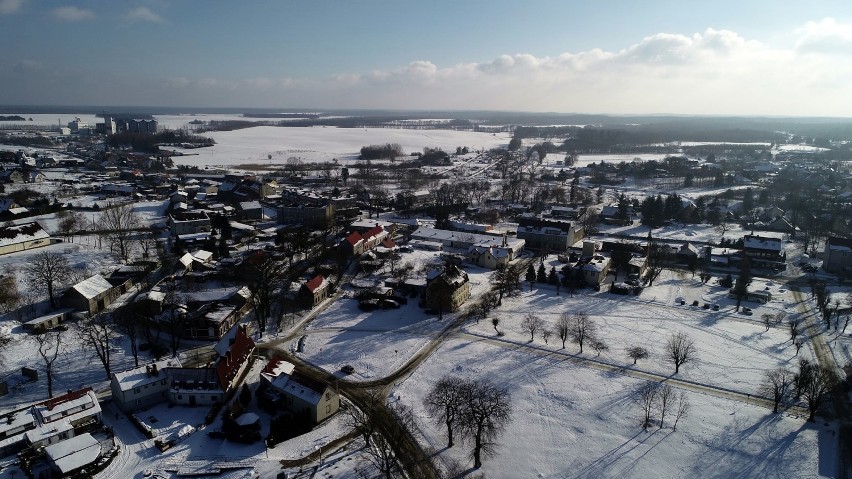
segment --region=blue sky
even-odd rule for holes
[[[852,105],[852,1],[744,1],[731,2],[635,1],[572,2],[568,1],[348,1],[88,0],[72,1],[0,0],[0,104],[119,105],[308,108],[482,109],[606,113],[654,113],[849,116]]]

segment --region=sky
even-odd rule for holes
[[[0,0],[0,105],[159,106],[348,109],[494,110],[579,113],[817,116],[852,117],[852,1],[753,0],[698,2],[658,0],[629,1],[383,0],[127,0]]]

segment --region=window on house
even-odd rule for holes
[[[137,393],[141,392],[140,391],[140,388],[136,387],[138,388],[134,388],[134,392]]]
[[[331,405],[327,405],[326,410],[326,414],[330,414],[331,410]]]
[[[328,391],[325,395],[325,397],[326,401],[330,400],[330,394]]]

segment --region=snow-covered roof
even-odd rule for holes
[[[281,375],[271,382],[274,388],[289,395],[300,399],[311,404],[317,404],[322,396],[322,391],[317,391],[302,382],[308,381],[300,381],[298,377],[290,375]]]
[[[73,421],[80,418],[100,414],[101,408],[95,393],[89,388],[57,397],[35,406],[36,415],[44,422],[51,422],[58,419],[63,418]]]
[[[198,250],[192,253],[193,257],[201,262],[205,263],[210,261],[213,257],[213,253],[205,250]]]
[[[111,289],[112,285],[100,275],[95,275],[74,285],[72,289],[78,292],[82,296],[87,299],[92,299],[105,292]]]
[[[235,422],[240,426],[245,426],[257,423],[259,422],[260,418],[257,414],[250,412],[246,412],[238,417]]]
[[[89,433],[85,433],[57,443],[45,448],[45,452],[62,474],[75,470],[92,463],[97,460],[100,455],[101,450],[99,442]]]
[[[172,358],[154,362],[152,364],[140,366],[136,368],[116,373],[113,373],[113,381],[117,383],[121,391],[125,391],[148,384],[152,384],[165,378],[165,374],[161,372],[157,375],[151,374],[152,366],[156,366],[156,371],[161,371],[167,367],[182,367],[177,358]]]
[[[43,229],[39,223],[35,222],[31,222],[18,225],[0,227],[0,247],[41,239],[46,239],[51,236]]]
[[[40,441],[51,438],[62,433],[73,429],[71,422],[67,419],[61,419],[63,420],[55,421],[50,423],[38,425],[37,427],[26,432],[25,437],[30,444],[34,444]]]
[[[777,251],[782,251],[782,240],[779,238],[754,235],[744,235],[744,247],[746,248],[766,250]]]

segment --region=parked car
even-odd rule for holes
[[[355,369],[354,368],[352,365],[347,364],[342,367],[341,366],[341,371],[345,373],[346,374],[353,374]]]

